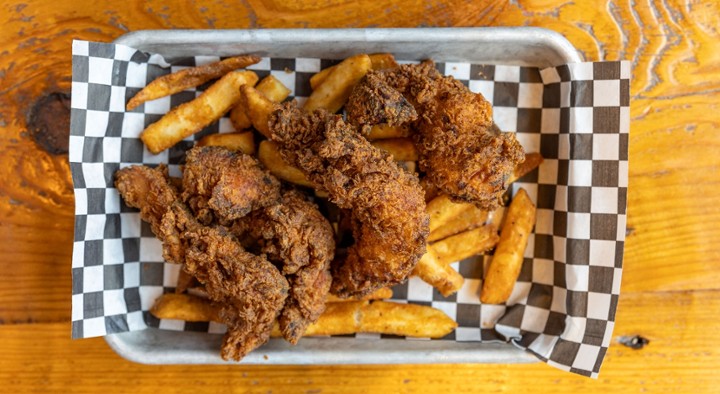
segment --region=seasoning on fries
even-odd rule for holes
[[[254,85],[258,78],[255,73],[247,71],[231,72],[227,74],[206,90],[203,94],[191,101],[180,105],[172,109],[159,120],[146,128],[142,133],[140,137],[152,154],[157,154],[198,131],[220,118],[234,105],[240,100],[240,93],[239,89],[241,85]]]
[[[221,61],[201,66],[186,69],[157,78],[149,84],[129,100],[126,107],[128,111],[133,109],[147,101],[153,100],[180,92],[184,90],[198,86],[213,79],[219,78],[231,71],[247,67],[260,61],[260,57],[252,55],[244,55],[226,59]]]
[[[512,201],[507,211],[500,238],[483,283],[481,295],[481,303],[497,304],[506,302],[510,296],[522,266],[524,252],[527,245],[529,235],[535,223],[536,209],[524,189],[520,189]]]

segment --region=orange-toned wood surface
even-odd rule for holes
[[[607,1],[559,2],[544,0],[471,2],[430,0],[398,2],[387,0],[310,0],[294,2],[259,0],[193,2],[179,1],[37,1],[22,3],[0,1],[0,195],[0,391],[97,392],[108,388],[138,392],[222,391],[243,392],[517,392],[526,390],[556,392],[718,392],[720,380],[715,371],[720,367],[720,193],[720,45],[720,3],[709,1]],[[71,67],[70,42],[74,38],[109,42],[126,32],[143,29],[194,28],[506,26],[542,26],[562,33],[590,60],[631,60],[633,67],[631,89],[630,180],[625,268],[615,337],[639,334],[651,340],[642,350],[633,350],[614,341],[598,380],[577,377],[542,364],[502,365],[261,367],[247,366],[139,366],[115,356],[102,339],[70,341],[70,262],[72,249],[73,195],[66,154],[50,154],[36,143],[27,128],[28,113],[37,99],[51,92],[69,92]]]

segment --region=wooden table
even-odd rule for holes
[[[37,0],[27,3],[0,2],[0,180],[0,387],[3,392],[41,391],[84,392],[126,388],[138,392],[220,391],[255,392],[409,392],[519,392],[523,390],[558,392],[663,391],[720,392],[720,337],[720,132],[720,32],[720,5],[710,1],[565,2],[558,6],[547,0],[466,2],[410,1],[401,6],[390,0],[284,2],[277,0],[191,2],[179,1],[61,1]],[[190,28],[514,26],[542,26],[562,33],[590,60],[632,60],[629,208],[624,274],[615,337],[640,335],[651,342],[637,351],[613,341],[598,380],[579,377],[538,363],[529,365],[333,366],[143,366],[123,360],[109,349],[102,338],[70,341],[71,256],[73,229],[73,196],[66,151],[67,128],[51,127],[54,133],[34,133],[27,120],[37,101],[53,92],[69,93],[71,68],[70,43],[73,38],[108,42],[129,31],[145,29]],[[55,109],[47,123],[62,126],[65,100],[56,94],[41,105]]]

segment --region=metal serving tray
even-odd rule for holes
[[[399,59],[419,59],[430,58],[440,61],[460,61],[480,63],[548,67],[583,61],[578,51],[560,34],[540,28],[424,28],[420,29],[333,29],[183,30],[137,31],[119,37],[115,42],[145,51],[162,54],[168,59],[196,55],[226,56],[249,52],[272,57],[300,57],[343,58],[356,53],[391,52]],[[509,344],[495,343],[413,340],[380,341],[371,339],[344,338],[303,338],[295,347],[280,339],[271,339],[269,343],[246,356],[240,363],[247,364],[373,364],[424,363],[527,363],[537,361],[532,355]],[[132,361],[149,364],[225,364],[218,354],[222,336],[203,333],[150,329],[106,336],[107,343],[121,356]]]

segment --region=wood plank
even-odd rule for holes
[[[581,377],[560,371],[541,363],[526,365],[414,365],[344,366],[144,366],[126,361],[114,354],[100,338],[73,341],[69,339],[70,326],[66,323],[0,325],[0,380],[10,392],[36,391],[67,392],[96,392],[108,387],[132,387],[134,392],[212,392],[229,390],[243,392],[428,392],[520,392],[532,387],[532,392],[572,393],[583,392],[623,392],[639,390],[650,392],[675,392],[679,389],[694,393],[715,392],[720,379],[715,370],[720,361],[720,347],[711,334],[720,330],[720,291],[628,294],[622,296],[615,334],[619,336],[641,334],[651,342],[642,350],[632,350],[613,341],[598,380]]]

